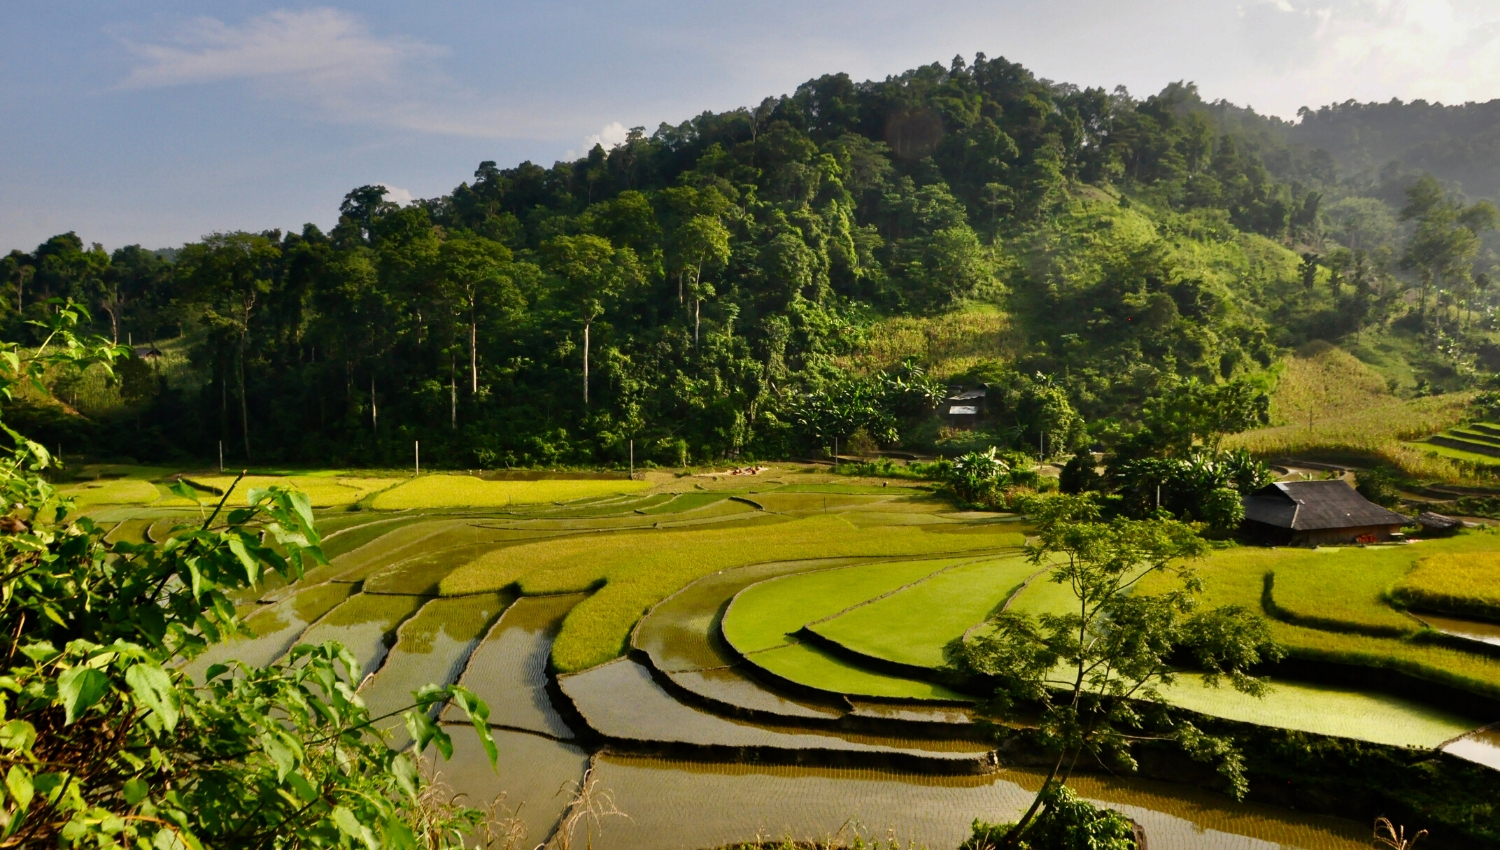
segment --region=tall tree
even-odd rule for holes
[[[447,240],[439,247],[437,257],[438,274],[444,286],[452,295],[457,305],[466,315],[471,388],[471,393],[477,395],[479,391],[478,370],[478,311],[482,299],[505,285],[504,271],[511,261],[511,252],[504,245],[481,237],[461,236]]]
[[[562,298],[575,305],[582,325],[582,399],[586,407],[589,403],[589,374],[590,334],[593,323],[604,313],[609,303],[642,278],[638,261],[632,249],[614,247],[607,239],[590,234],[559,236],[543,244],[543,250],[548,270],[559,278],[564,287]]]
[[[237,378],[243,445],[247,462],[252,458],[249,430],[245,370],[246,349],[253,317],[260,298],[270,291],[276,263],[282,254],[276,242],[269,234],[255,234],[242,232],[213,233],[200,242],[185,247],[180,258],[181,267],[195,293],[205,306],[205,320],[229,331],[236,344],[233,359]]]

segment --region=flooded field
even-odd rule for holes
[[[1028,803],[1040,777],[1005,764],[975,723],[973,697],[945,687],[919,668],[940,663],[939,649],[1001,605],[1034,571],[1009,543],[897,553],[832,552],[820,535],[806,534],[806,553],[750,565],[720,529],[743,518],[760,551],[788,552],[787,537],[762,530],[826,510],[840,527],[941,538],[1021,529],[1003,516],[952,511],[933,498],[896,493],[748,492],[732,499],[721,491],[609,495],[564,505],[534,505],[467,513],[335,513],[325,529],[332,561],[290,588],[269,584],[243,600],[256,636],[214,648],[190,669],[233,656],[254,664],[270,664],[298,642],[342,641],[367,674],[359,691],[374,715],[399,710],[422,684],[460,681],[487,702],[500,756],[492,770],[466,721],[450,707],[441,717],[456,746],[450,762],[424,753],[424,767],[452,797],[490,812],[490,829],[531,848],[550,840],[587,774],[596,797],[609,800],[625,815],[578,827],[574,847],[693,850],[746,840],[895,839],[932,849],[957,847],[975,817],[1004,821]],[[1266,701],[1198,687],[1187,677],[1171,694],[1177,704],[1220,717],[1376,742],[1443,749],[1456,757],[1500,768],[1500,734],[1431,706],[1350,689],[1280,681]],[[1146,826],[1152,848],[1339,850],[1365,846],[1365,825],[1249,804],[1186,785],[1075,775],[1071,783],[1083,796],[1122,810]],[[607,663],[559,676],[552,647],[567,617],[589,611],[613,593],[632,625]],[[637,577],[594,570],[602,554],[671,540],[680,582],[662,594],[622,597]],[[471,564],[499,558],[512,565],[509,583],[450,595],[444,579]],[[1051,583],[1035,582],[1017,597],[1020,608],[1040,613],[1061,604]],[[120,513],[115,539],[145,538],[166,520]],[[711,538],[732,567],[706,573],[690,563],[708,554],[687,543]],[[381,723],[397,746],[408,743],[401,722]],[[519,557],[532,542],[545,543],[546,561]],[[907,665],[868,667],[861,658]]]

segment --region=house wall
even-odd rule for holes
[[[1339,545],[1356,543],[1361,537],[1372,536],[1379,542],[1384,542],[1401,529],[1401,525],[1383,525],[1294,532],[1290,530],[1253,521],[1246,521],[1244,530],[1258,541],[1270,545],[1292,545],[1296,546]]]

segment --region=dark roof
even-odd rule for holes
[[[1299,531],[1391,525],[1404,525],[1410,522],[1409,518],[1367,501],[1343,480],[1276,482],[1254,492],[1243,499],[1246,519],[1278,527]]]
[[[1462,520],[1428,511],[1418,514],[1417,522],[1425,528],[1437,530],[1449,530],[1459,528],[1465,524]]]
[[[986,389],[980,388],[961,392],[949,396],[948,401],[962,401],[984,399],[986,396]]]

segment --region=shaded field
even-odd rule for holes
[[[569,614],[554,646],[553,665],[560,672],[575,672],[622,655],[632,627],[653,605],[698,577],[720,570],[754,563],[802,559],[811,554],[827,557],[938,555],[1019,546],[1021,535],[1003,532],[954,535],[925,533],[920,527],[881,527],[861,529],[837,517],[814,517],[801,520],[761,520],[749,527],[617,533],[591,540],[586,548],[569,539],[548,540],[503,549],[480,558],[451,573],[441,584],[441,593],[448,595],[496,590],[515,584],[527,595],[598,590]]]
[[[1410,606],[1476,617],[1500,622],[1500,551],[1481,552],[1445,553],[1421,559],[1413,570],[1406,574],[1394,588],[1393,597]]]
[[[399,510],[415,508],[490,508],[510,505],[569,501],[587,498],[636,492],[652,487],[648,482],[623,480],[554,480],[526,481],[484,480],[473,476],[433,474],[413,479],[375,497],[371,505],[377,510]]]
[[[995,612],[1017,588],[1040,569],[1018,554],[1010,557],[956,566],[881,599],[876,599],[825,620],[810,622],[808,630],[860,654],[914,666],[936,668],[945,664],[944,648]]]

